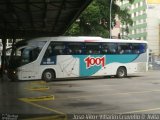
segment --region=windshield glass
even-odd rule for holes
[[[10,67],[19,67],[19,66],[27,64],[36,60],[38,56],[46,42],[44,41],[37,41],[39,42],[35,41],[31,41],[33,42],[27,42],[25,45],[16,47],[15,49],[14,47],[14,53],[12,58],[11,59],[10,63]]]

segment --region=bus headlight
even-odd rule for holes
[[[13,73],[16,74],[16,71],[14,69]]]

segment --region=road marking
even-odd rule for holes
[[[30,87],[26,88],[27,90],[36,91],[40,91],[49,90],[49,87],[47,86],[32,86],[34,87]]]
[[[124,92],[120,93],[108,94],[103,94],[93,95],[79,96],[72,97],[60,98],[56,98],[56,100],[60,100],[73,99],[83,98],[96,97],[100,96],[113,95],[124,95],[137,94],[147,93],[154,92],[160,92],[160,89],[156,90],[150,90],[138,92],[130,92],[122,93]]]
[[[24,101],[31,102],[44,101],[50,100],[54,100],[54,96],[52,95],[48,96],[44,96],[36,97],[22,98],[19,98],[19,100]]]
[[[39,108],[42,108],[52,112],[54,112],[54,115],[56,113],[61,115],[65,115],[66,118],[67,116],[65,113],[58,111],[54,109],[49,108],[38,104],[28,101],[26,101],[20,100],[26,103],[30,104]]]
[[[146,109],[138,110],[128,112],[120,113],[123,114],[136,113],[143,112],[153,111],[160,110],[160,108],[154,108],[150,109]]]
[[[31,82],[31,84],[46,84],[46,82],[44,81],[33,81],[35,82]]]
[[[34,102],[36,101],[29,100],[25,98],[20,98],[19,100],[21,101],[29,104],[39,108],[45,109],[49,111],[54,112],[54,115],[56,113],[57,114],[65,116],[64,119],[65,120],[67,120],[67,115],[65,113],[58,111],[54,109],[49,108],[38,104],[36,103]],[[42,117],[38,117],[40,118],[38,119],[35,118],[35,120],[47,120],[42,118],[44,117],[41,118],[43,119],[39,119]],[[30,120],[34,119],[34,118],[30,118]],[[54,120],[59,120],[57,119],[56,119]],[[62,119],[61,118],[61,120],[62,120]]]
[[[49,108],[38,104],[34,102],[43,101],[53,100],[56,98],[52,95],[50,95],[48,96],[33,97],[25,98],[19,98],[20,101],[24,102],[39,108],[45,109],[49,111],[54,112],[52,116],[45,116],[34,118],[28,118],[24,120],[52,120],[50,119],[59,120],[67,120],[67,115],[65,113],[58,111],[54,109]],[[47,83],[43,81],[34,81],[36,82],[32,82],[26,89],[30,90],[41,91],[47,90],[50,88],[45,85]],[[55,113],[58,114],[60,115],[55,115]]]

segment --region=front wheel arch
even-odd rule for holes
[[[56,73],[54,69],[45,69],[42,73],[42,78],[41,76],[42,80],[47,81],[52,81],[56,79]],[[47,74],[52,76],[49,76],[47,79],[46,73],[49,73]]]

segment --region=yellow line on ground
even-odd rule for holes
[[[44,96],[36,97],[22,98],[19,98],[19,100],[30,102],[42,101],[53,100],[54,100],[54,96],[52,95],[48,96]]]
[[[46,84],[46,82],[44,81],[35,81],[31,82],[31,84]]]
[[[49,108],[35,103],[34,102],[26,101],[22,99],[18,99],[26,103],[30,104],[39,108],[46,109],[46,110],[54,112],[54,115],[56,113],[57,114],[64,115],[65,116],[65,120],[67,120],[67,115],[65,113],[58,111],[54,109]]]
[[[147,93],[156,92],[160,92],[160,89],[156,90],[149,90],[137,92],[126,92],[122,93],[124,92],[120,93],[106,94],[90,95],[82,96],[69,97],[63,98],[58,98],[57,96],[56,100],[60,100],[73,99],[83,98],[96,97],[100,96],[99,97],[101,96],[112,95],[124,95],[137,94]]]
[[[46,116],[45,118],[44,116],[36,118],[30,118],[25,120],[52,120],[50,119],[58,120],[67,120],[67,115],[65,113],[58,111],[54,109],[49,108],[35,103],[35,102],[39,101],[54,100],[54,96],[52,95],[50,95],[48,96],[33,97],[25,98],[19,98],[20,101],[30,104],[39,108],[45,109],[49,111],[54,112],[55,115],[55,113],[60,115]],[[49,87],[45,86],[46,82],[42,81],[34,81],[36,82],[32,82],[28,88],[28,90],[40,90],[44,91],[42,90],[47,89],[48,91]],[[64,119],[62,119],[63,117],[59,117],[64,115]],[[43,85],[44,86],[39,86],[39,85]],[[55,118],[56,117],[58,118]]]
[[[121,113],[122,114],[137,113],[144,112],[153,111],[160,110],[160,108],[151,108],[153,109],[148,109],[138,110],[132,111]]]
[[[66,115],[64,113],[50,108],[43,106],[40,105],[32,102],[29,102],[25,101],[25,102],[35,106],[41,108],[54,112],[59,114]]]

